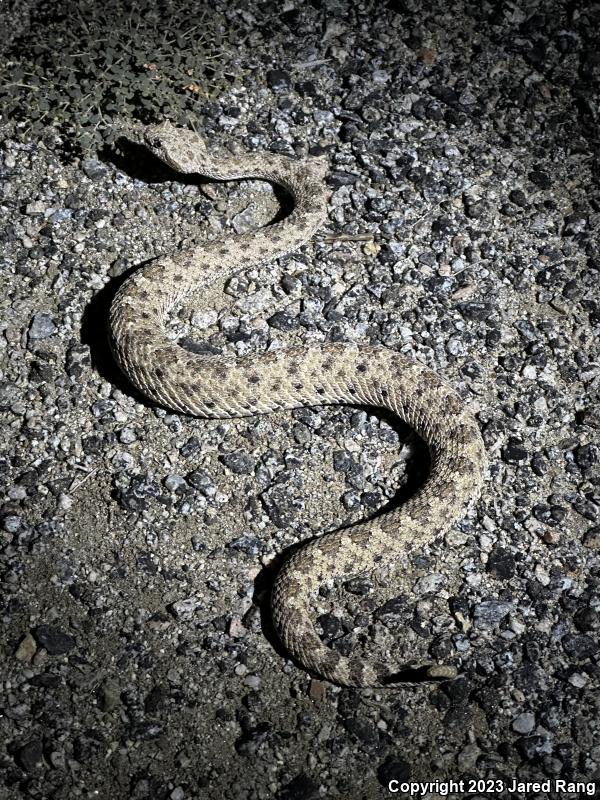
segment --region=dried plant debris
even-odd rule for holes
[[[221,15],[205,3],[187,4],[170,0],[128,3],[121,0],[104,4],[86,0],[75,3],[63,0],[42,5],[32,12],[29,28],[13,40],[0,65],[0,106],[4,120],[16,120],[22,137],[38,136],[50,127],[55,127],[75,138],[81,150],[88,150],[113,140],[115,133],[114,119],[136,119],[146,123],[166,118],[187,126],[200,115],[203,102],[216,96],[235,82],[235,74],[226,44],[227,27]]]

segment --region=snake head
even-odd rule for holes
[[[155,156],[178,172],[187,173],[201,172],[207,157],[207,150],[203,139],[195,132],[187,129],[174,127],[168,120],[159,124],[147,126],[141,129],[143,143]]]

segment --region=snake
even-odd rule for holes
[[[130,137],[177,173],[199,175],[216,181],[263,180],[279,186],[292,199],[289,214],[271,224],[229,237],[223,237],[163,255],[135,269],[114,294],[108,314],[109,340],[114,358],[129,382],[154,403],[184,415],[217,419],[245,417],[304,407],[336,405],[357,406],[391,414],[411,427],[428,447],[431,468],[419,488],[404,502],[378,516],[315,536],[300,544],[279,568],[271,588],[270,613],[274,629],[288,656],[314,678],[347,687],[397,687],[408,681],[444,681],[458,675],[454,665],[434,662],[416,663],[408,655],[380,660],[356,654],[345,655],[324,643],[319,635],[313,609],[319,589],[326,583],[371,574],[380,566],[397,567],[403,556],[441,536],[462,517],[480,493],[487,460],[477,419],[457,393],[426,365],[384,346],[338,341],[289,347],[241,357],[190,351],[167,335],[167,315],[193,295],[248,268],[274,261],[308,243],[326,219],[329,194],[326,179],[328,166],[326,156],[293,157],[271,152],[243,152],[210,148],[199,132],[165,123],[138,126]]]

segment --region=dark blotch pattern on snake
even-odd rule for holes
[[[161,258],[134,273],[119,289],[110,309],[110,338],[115,359],[131,383],[154,402],[177,412],[211,418],[241,417],[306,406],[333,404],[359,404],[388,410],[413,427],[429,446],[432,470],[421,488],[400,507],[376,519],[325,534],[300,548],[282,566],[272,590],[271,607],[275,629],[288,652],[311,673],[338,684],[349,686],[390,686],[402,680],[416,668],[407,658],[402,664],[385,665],[342,655],[324,645],[315,630],[311,601],[325,580],[371,571],[382,559],[390,561],[442,534],[463,515],[465,503],[478,494],[486,460],[478,424],[457,395],[428,368],[386,348],[340,343],[313,345],[236,359],[188,352],[167,337],[165,323],[169,311],[201,285],[225,280],[243,268],[273,260],[308,242],[326,216],[325,162],[320,158],[296,160],[273,154],[211,154],[198,134],[166,124],[141,129],[144,143],[161,160],[181,173],[196,173],[219,180],[262,179],[281,185],[293,197],[293,211],[283,220],[264,228]],[[455,668],[439,664],[417,665],[425,679],[444,679],[454,676]]]

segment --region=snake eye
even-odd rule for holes
[[[154,137],[151,142],[151,145],[156,148],[158,148],[161,146],[161,142],[160,138],[156,137]]]

